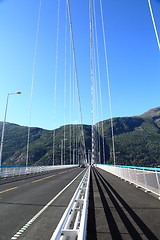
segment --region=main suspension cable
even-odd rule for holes
[[[153,12],[152,7],[150,0],[148,0],[148,3],[151,16],[154,29],[155,33],[158,46],[158,47],[160,51],[160,42],[157,29],[155,21]]]
[[[86,151],[85,141],[83,125],[82,113],[81,102],[80,95],[79,84],[78,75],[76,59],[75,49],[74,42],[73,31],[72,27],[72,23],[70,7],[70,2],[69,0],[65,0],[67,1],[68,11],[68,15],[70,28],[70,32],[72,47],[73,60],[74,66],[75,75],[76,81],[76,85],[78,97],[78,102],[80,113],[81,126],[82,142],[84,150],[84,154],[85,160],[85,162],[87,158]]]

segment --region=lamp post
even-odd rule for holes
[[[91,165],[91,150],[88,150],[88,164]]]
[[[64,156],[65,158],[65,152],[63,153],[64,149],[65,151],[64,147],[64,141],[68,140],[66,139],[62,139],[61,142],[61,165],[64,164],[63,158],[63,154]],[[65,160],[66,159],[64,159],[64,160]]]
[[[2,155],[3,145],[4,133],[6,120],[7,112],[8,104],[9,96],[15,94],[21,94],[21,92],[18,92],[14,93],[8,93],[6,103],[5,112],[3,124],[2,129],[1,139],[0,150],[0,168],[2,165]]]
[[[63,158],[63,140],[61,140],[61,164],[62,166]]]
[[[73,166],[75,163],[75,153],[76,149],[73,149]]]

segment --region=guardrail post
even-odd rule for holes
[[[147,185],[146,176],[144,168],[143,170],[144,182],[145,187],[145,191],[146,193],[150,191],[147,189]]]
[[[159,192],[159,201],[160,199],[160,184],[157,171],[155,171],[156,175],[156,178]]]

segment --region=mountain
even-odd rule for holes
[[[144,117],[159,117],[160,115],[160,107],[155,108],[151,109],[150,110],[146,112],[139,116]]]
[[[79,154],[80,155],[82,151],[81,136],[81,125],[66,125],[52,131],[39,128],[30,128],[29,147],[29,165],[46,165],[53,164],[53,140],[55,135],[54,148],[54,154],[55,164],[61,164],[62,153],[64,157],[64,148],[65,150],[65,163],[73,162],[73,157],[76,162]],[[3,149],[3,156],[2,160],[4,165],[25,165],[27,156],[28,129],[28,127],[18,126],[20,125],[10,123],[6,123],[5,128],[4,140]],[[82,127],[84,128],[85,140],[87,148],[90,148],[91,140],[91,126],[85,125]],[[1,134],[3,122],[0,122],[0,134]],[[65,131],[65,141],[63,140]],[[70,149],[74,149],[71,151]],[[76,149],[80,149],[76,151]]]
[[[136,166],[156,166],[160,165],[160,107],[157,107],[146,112],[138,116],[128,117],[121,117],[113,118],[113,124],[116,164],[132,165]],[[30,128],[29,149],[29,165],[48,165],[53,163],[53,140],[55,135],[54,148],[54,154],[55,164],[60,164],[65,154],[65,163],[72,163],[84,158],[83,153],[84,146],[81,135],[81,125],[66,125],[52,131],[39,128]],[[27,152],[28,127],[25,127],[10,123],[6,123],[3,152],[3,165],[25,165]],[[98,123],[94,127],[94,136],[96,136],[94,145],[98,153],[95,157],[99,162],[103,162],[103,156],[105,156],[105,163],[113,164],[112,150],[113,148],[111,133],[111,120],[109,119]],[[90,155],[91,145],[92,126],[83,124],[86,152],[88,159]],[[2,122],[0,122],[0,135],[2,128]]]
[[[116,158],[116,163],[121,164],[137,166],[156,166],[160,165],[160,107],[152,109],[139,116],[129,117],[115,118],[113,119],[114,131],[115,144]],[[111,130],[107,121],[104,121],[104,125],[105,139],[109,144],[111,150]],[[109,161],[113,163],[113,159],[111,157]]]

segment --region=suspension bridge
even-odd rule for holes
[[[65,240],[82,239],[112,239],[117,240],[121,239],[132,240],[143,239],[156,240],[160,239],[160,217],[160,169],[156,167],[117,165],[117,161],[112,110],[111,88],[107,50],[106,33],[106,27],[104,17],[103,1],[99,0],[99,20],[96,11],[96,1],[90,0],[88,9],[89,37],[89,55],[91,110],[91,128],[90,150],[87,143],[83,118],[83,113],[77,52],[77,44],[74,33],[74,23],[72,17],[72,4],[68,1],[57,0],[57,11],[55,47],[55,60],[53,98],[53,129],[51,133],[52,145],[50,149],[50,164],[38,166],[29,164],[33,161],[31,152],[32,122],[37,60],[38,62],[38,44],[40,40],[40,31],[44,0],[39,0],[32,75],[30,95],[27,134],[25,152],[23,160],[23,166],[5,166],[3,159],[3,145],[5,141],[5,128],[7,116],[9,93],[7,97],[5,115],[2,127],[0,155],[0,216],[1,220],[0,229],[0,240],[11,239],[49,240],[67,239]],[[113,164],[107,164],[107,160],[105,145],[105,136],[103,116],[103,88],[101,78],[101,60],[100,53],[102,45],[104,57],[103,66],[105,71],[110,119],[110,133],[111,144],[110,158]],[[158,33],[151,1],[147,1],[147,3],[159,51],[160,46]],[[63,125],[61,137],[57,134],[56,128],[60,112],[61,119],[63,119]],[[64,26],[64,40],[63,45],[60,33],[62,27],[60,19],[63,14]],[[101,42],[99,42],[99,33],[97,21],[101,23]],[[61,12],[62,2],[64,6],[64,13]],[[61,56],[62,48],[64,52],[62,61]],[[63,100],[59,98],[63,95]],[[59,86],[61,79],[63,80]]]

